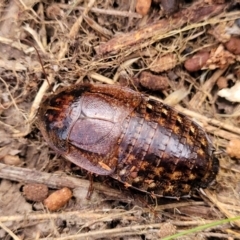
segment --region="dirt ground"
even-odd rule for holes
[[[0,183],[0,239],[136,239],[240,239],[240,170],[239,166],[240,152],[239,102],[240,96],[239,82],[240,78],[240,2],[223,0],[175,1],[106,0],[73,1],[63,0],[10,0],[0,2]],[[36,125],[36,115],[42,99],[58,89],[82,82],[91,83],[116,84],[128,87],[163,101],[198,122],[210,136],[220,163],[219,172],[213,184],[205,189],[196,189],[189,198],[159,198],[129,189],[112,179],[101,176],[93,176],[93,191],[90,199],[85,199],[89,192],[89,176],[86,170],[80,169],[51,150]],[[55,192],[52,200],[46,197]]]

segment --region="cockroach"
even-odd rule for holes
[[[218,160],[215,156],[213,145],[202,127],[183,114],[163,103],[149,98],[148,96],[125,87],[114,85],[94,84],[84,83],[65,88],[49,96],[42,102],[37,115],[37,124],[49,146],[57,153],[78,166],[92,173],[99,175],[107,175],[125,184],[125,186],[158,196],[164,196],[177,197],[190,195],[191,191],[197,188],[206,188],[215,179],[219,166]]]

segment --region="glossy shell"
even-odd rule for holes
[[[202,128],[186,116],[176,111],[172,108],[160,102],[150,99],[146,96],[127,88],[111,85],[80,84],[60,91],[47,98],[42,104],[38,112],[37,123],[45,139],[53,150],[80,167],[99,175],[108,175],[130,187],[159,196],[170,196],[177,197],[191,194],[191,190],[201,187],[205,188],[215,179],[219,166],[218,160],[213,155],[213,147],[210,140]]]

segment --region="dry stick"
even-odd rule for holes
[[[86,15],[83,15],[83,17],[86,23],[87,21],[88,25],[96,31],[98,32],[106,38],[109,39],[111,36],[112,38],[113,33],[107,29],[101,26],[96,22],[92,19]]]
[[[138,235],[154,233],[156,234],[161,228],[166,223],[157,223],[155,224],[137,225],[126,227],[112,229],[104,230],[91,231],[86,233],[82,233],[74,235],[58,238],[41,238],[41,240],[61,240],[80,239],[86,239],[90,237],[92,237],[95,239],[104,238],[121,237],[125,236]],[[207,224],[207,223],[207,221],[203,221],[198,225],[203,224]],[[215,229],[217,227],[211,227],[211,229]],[[208,223],[212,223],[215,221],[210,221]]]
[[[28,127],[25,132],[24,132],[13,134],[13,137],[23,137],[27,135],[31,131],[30,124],[34,119],[38,110],[40,104],[46,91],[47,91],[50,85],[54,80],[52,73],[51,75],[50,73],[49,80],[45,80],[42,85],[37,94],[32,104],[28,118]]]
[[[154,38],[156,40],[163,35],[169,32],[180,28],[187,23],[189,24],[202,21],[207,19],[206,18],[214,16],[222,12],[227,5],[228,4],[215,4],[209,5],[204,3],[200,0],[188,8],[183,10],[176,14],[170,19],[160,19],[157,23],[146,26],[139,30],[118,36],[103,44],[99,45],[96,49],[98,55],[101,55],[121,52],[129,48],[134,45],[140,44],[149,39]]]
[[[71,28],[69,35],[70,40],[71,39],[74,39],[78,33],[80,27],[82,22],[83,18],[84,15],[88,15],[87,14],[93,5],[94,5],[95,1],[96,0],[90,0],[87,6],[81,15],[76,21]]]
[[[103,9],[92,7],[94,8],[89,9],[89,11],[98,13],[106,15],[117,16],[127,17],[132,18],[142,18],[142,15],[139,14],[134,12],[120,11],[112,9]],[[83,10],[87,9],[84,7],[76,7],[76,9]],[[69,8],[68,4],[67,6],[66,4],[66,8]],[[61,6],[62,8],[62,5]]]
[[[77,35],[79,31],[79,29],[83,20],[83,16],[86,15],[87,15],[88,12],[94,4],[95,2],[95,0],[90,0],[87,6],[81,15],[72,26],[68,35],[69,39],[74,39]],[[64,41],[66,42],[61,42],[61,50],[58,55],[57,59],[59,60],[63,58],[66,54],[69,49],[68,45],[69,45],[68,41]]]
[[[217,198],[216,195],[209,191],[210,190],[205,189],[206,196],[210,199],[212,203],[217,206],[220,211],[228,218],[233,218],[237,216],[234,215],[225,208]],[[234,220],[234,224],[238,226],[239,228],[240,226],[240,220],[236,220],[235,222]]]
[[[42,52],[45,54],[47,54],[47,53],[39,37],[39,35],[35,30],[30,27],[30,26],[27,25],[22,28],[29,33],[33,38]]]
[[[212,238],[217,239],[240,239],[240,236],[236,236],[236,233],[232,233],[230,232],[226,234],[218,233],[217,233],[209,232],[211,233],[201,232],[201,237],[206,237],[202,239],[208,239],[212,237]]]
[[[3,224],[2,223],[0,220],[0,228],[1,228],[6,232],[15,240],[20,240],[20,238],[19,238],[8,228]]]
[[[68,212],[60,213],[51,213],[45,214],[31,213],[27,215],[0,216],[0,222],[15,221],[24,221],[27,217],[28,221],[48,220],[57,219],[80,219],[84,222],[91,221],[111,221],[114,219],[121,219],[124,217],[127,219],[132,218],[132,214],[137,213],[135,212],[139,210],[132,210],[127,212],[117,209],[113,210],[114,209],[104,210],[97,211],[95,210],[91,211],[87,210],[79,212],[79,211]],[[151,229],[155,229],[154,233],[161,228],[164,223],[159,224],[152,224],[136,226],[133,226],[129,228],[119,228],[120,231],[110,230],[110,232],[100,232],[103,234],[119,234],[123,230],[127,230],[126,233],[128,235],[132,233],[131,231],[143,231],[142,233],[149,233]],[[171,221],[171,224],[181,227],[186,225],[187,227],[192,226],[210,223],[213,221],[207,221],[199,220],[197,221]],[[74,237],[85,237],[85,233],[77,235],[74,235]],[[96,234],[100,231],[94,231],[93,234]],[[144,231],[145,229],[147,232]],[[111,212],[114,211],[114,213]],[[67,238],[62,238],[65,239]]]
[[[221,204],[223,207],[228,209],[232,211],[235,211],[240,213],[240,206],[233,205],[229,205],[233,203],[230,202],[231,200],[233,199],[229,199],[230,201],[229,202],[231,203],[227,204],[225,203],[221,203]],[[234,204],[239,204],[237,203],[236,203]]]
[[[47,35],[46,24],[44,20],[45,20],[44,17],[45,17],[44,14],[44,10],[43,3],[40,3],[39,5],[38,14],[41,22],[40,26],[41,26],[39,30],[39,34],[43,47],[46,48],[47,44]]]
[[[231,239],[240,239],[240,235],[238,231],[234,231],[231,229],[226,229],[225,232],[226,230],[227,234],[231,234],[233,238]],[[230,239],[229,237],[228,239]]]
[[[37,213],[35,212],[29,213],[25,215],[20,214],[18,215],[4,216],[0,216],[0,222],[17,221],[23,221],[27,219],[29,221],[49,220],[50,219],[58,219],[58,218],[67,220],[68,219],[81,219],[83,223],[81,224],[85,224],[85,222],[100,220],[104,219],[104,221],[112,221],[113,219],[117,219],[122,218],[125,216],[127,218],[132,218],[132,215],[138,212],[138,210],[134,210],[126,211],[118,209],[113,209],[95,210],[97,209],[92,210],[86,209],[88,210],[74,211],[69,212],[49,213]],[[197,225],[196,223],[192,225]],[[108,217],[109,219],[106,218]]]
[[[84,223],[89,221],[96,220],[100,221],[104,218],[104,221],[108,221],[108,218],[111,222],[113,219],[117,219],[125,217],[126,219],[130,218],[132,219],[133,214],[134,214],[140,211],[138,210],[134,210],[126,211],[118,209],[91,210],[87,209],[89,210],[75,211],[68,212],[50,213],[38,213],[34,212],[23,215],[23,214],[7,216],[0,216],[0,222],[17,221],[23,221],[27,219],[29,221],[36,221],[54,219],[80,219],[83,221],[83,225]],[[172,224],[176,226],[182,227],[189,226],[193,226],[210,223],[213,221],[207,220],[194,220],[192,221],[171,221]]]
[[[66,240],[79,239],[79,240],[83,239],[87,239],[91,238],[96,239],[104,238],[107,239],[111,239],[114,237],[121,237],[121,238],[125,236],[139,235],[155,233],[160,230],[160,229],[163,224],[164,223],[160,224],[156,224],[140,225],[125,227],[116,228],[112,229],[104,230],[91,231],[84,233],[77,234],[64,237],[56,238],[41,238],[41,240]]]
[[[197,92],[190,101],[189,104],[192,108],[197,109],[199,109],[203,102],[207,96],[204,92],[208,92],[209,93],[212,89],[216,82],[219,78],[225,72],[228,67],[228,66],[222,69],[219,69],[216,71],[214,73],[203,85],[201,89],[201,91]]]
[[[217,137],[218,137],[229,140],[237,138],[240,138],[240,136],[233,133],[227,132],[229,131],[222,130],[218,127],[216,127],[208,125],[204,125],[204,129],[205,129],[207,133],[208,132]]]
[[[25,11],[29,10],[38,20],[39,18],[38,14],[34,11],[32,7],[37,3],[35,2],[39,2],[35,0],[27,0],[29,1],[23,0],[18,0],[21,5],[23,6],[24,10]],[[16,16],[18,14],[17,12]]]
[[[96,80],[101,82],[102,83],[110,84],[114,84],[113,80],[109,78],[99,74],[95,72],[92,72],[88,74],[88,76]]]
[[[168,209],[173,209],[190,206],[190,205],[193,206],[201,206],[206,205],[203,201],[201,202],[192,201],[188,201],[186,202],[176,202],[167,204],[159,205],[154,208],[154,211],[162,211]]]
[[[46,185],[52,188],[60,188],[64,187],[73,188],[84,188],[88,191],[89,185],[89,181],[87,180],[71,177],[64,174],[55,174],[37,171],[36,170],[17,167],[7,165],[0,163],[0,177],[4,179],[21,182],[26,183],[41,183]],[[120,197],[124,194],[114,189],[109,188],[101,183],[94,183],[93,187],[97,191],[111,197],[119,199],[119,195]],[[128,201],[131,199],[126,197],[124,200]]]
[[[136,7],[136,1],[130,1],[129,10],[130,12],[134,12]],[[126,27],[124,28],[128,30],[130,26],[132,26],[133,17],[130,16],[128,19],[128,22]]]
[[[38,171],[31,169],[22,168],[13,166],[6,165],[0,162],[0,175],[2,179],[5,179],[25,183],[38,183],[45,184],[49,187],[54,188],[60,188],[64,187],[75,188],[83,188],[87,191],[89,187],[89,181],[87,180],[71,177],[65,174],[59,174],[47,173]],[[94,190],[98,191],[98,192],[114,198],[118,199],[121,194],[121,200],[128,202],[133,200],[125,194],[125,195],[119,191],[115,189],[109,188],[100,183],[93,182]],[[191,204],[192,205],[202,205],[204,202],[186,202],[188,203],[178,202],[180,203],[168,204],[163,205],[165,206],[160,206],[156,207],[155,211],[161,211],[165,209],[170,209],[174,207],[176,208]],[[0,222],[4,220],[0,218]]]

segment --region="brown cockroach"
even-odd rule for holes
[[[147,96],[127,88],[114,85],[92,84],[85,83],[65,88],[51,95],[42,102],[37,117],[37,124],[49,146],[57,153],[82,168],[97,175],[108,175],[129,187],[158,196],[166,196],[177,197],[189,195],[194,188],[205,188],[215,179],[219,166],[218,160],[213,153],[214,149],[210,140],[203,128],[182,113],[178,112],[171,107],[158,101],[151,99]]]

